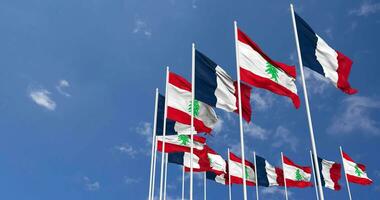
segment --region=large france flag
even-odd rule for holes
[[[196,50],[195,53],[195,99],[199,100],[211,106],[222,109],[228,112],[237,112],[238,114],[239,100],[238,102],[237,84],[226,71],[213,61],[209,58],[200,52]],[[241,84],[241,90],[243,118],[249,123],[251,119],[251,113],[250,98],[251,88],[245,84]]]
[[[303,65],[309,68],[325,77],[333,83],[336,87],[340,89],[344,92],[348,94],[354,94],[358,91],[351,87],[348,81],[349,76],[352,64],[352,60],[340,52],[335,50],[328,45],[320,36],[316,34],[310,26],[300,17],[295,13],[296,23],[300,46]]]
[[[320,173],[322,177],[321,178],[322,186],[334,190],[340,190],[341,188],[341,186],[339,184],[339,180],[341,177],[341,164],[331,161],[326,160],[318,157],[319,167]]]
[[[283,176],[280,168],[277,168],[273,166],[264,158],[256,155],[257,176],[257,181],[259,186],[269,187],[274,186],[282,186],[284,185]]]

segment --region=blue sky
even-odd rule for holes
[[[151,0],[72,0],[58,1],[30,0],[0,0],[0,198],[21,200],[68,199],[76,200],[121,199],[145,199],[148,191],[150,139],[154,105],[154,91],[157,86],[163,92],[165,66],[169,65],[173,71],[190,80],[191,52],[191,43],[195,41],[198,49],[210,57],[232,75],[236,77],[233,35],[233,20],[274,59],[291,64],[298,64],[289,11],[289,2],[272,0],[264,1],[172,0]],[[365,187],[351,184],[353,199],[376,199],[380,194],[380,162],[377,154],[380,136],[380,105],[378,55],[380,43],[378,37],[380,33],[380,2],[372,0],[342,1],[329,1],[306,0],[294,2],[297,12],[332,46],[353,59],[354,63],[350,79],[351,85],[360,91],[357,95],[347,96],[313,73],[306,71],[308,88],[318,150],[320,157],[341,162],[338,148],[340,144],[354,159],[367,165],[369,175],[374,181],[373,186]],[[245,125],[246,155],[251,159],[253,150],[274,164],[279,165],[281,151],[301,165],[310,165],[309,153],[310,143],[301,86],[297,81],[298,90],[302,100],[300,109],[296,111],[287,99],[259,89],[252,89],[253,124]],[[208,144],[222,155],[227,156],[227,147],[238,153],[239,145],[238,116],[218,110],[220,122],[212,137],[208,137]],[[172,200],[180,197],[180,168],[171,164],[168,179],[168,195]],[[213,199],[228,199],[227,187],[208,181],[208,196]],[[304,189],[290,189],[291,199],[313,199],[314,188]],[[336,193],[325,188],[325,196],[329,199],[347,199],[346,183],[341,178],[342,190]],[[260,189],[260,195],[267,199],[283,199],[281,188]],[[196,198],[200,199],[202,195],[202,182],[197,175],[195,186]],[[242,186],[233,186],[233,197],[240,200],[242,193]],[[254,188],[249,188],[249,198],[254,199]]]

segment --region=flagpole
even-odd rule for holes
[[[153,178],[153,176],[156,174],[153,174],[153,168],[155,160],[154,158],[155,156],[155,148],[156,144],[155,144],[156,126],[157,115],[158,99],[158,88],[156,88],[155,93],[155,100],[154,117],[153,127],[152,136],[152,142],[151,159],[150,173],[149,186],[149,195],[148,199],[152,200],[152,193],[154,185]]]
[[[190,165],[190,200],[193,200],[193,152],[194,154],[193,149],[194,139],[193,135],[194,129],[194,117],[195,91],[195,45],[196,44],[192,43],[192,71],[191,86],[192,90],[191,91],[191,124],[191,144]]]
[[[229,196],[229,200],[232,200],[231,186],[231,182],[230,167],[230,151],[228,147],[228,180]]]
[[[319,200],[319,198],[317,184],[315,172],[315,170],[319,170],[320,169],[315,169],[314,164],[313,158],[312,156],[312,152],[310,149],[310,157],[312,165],[313,174],[315,189],[317,200]]]
[[[257,169],[256,156],[256,152],[254,151],[253,153],[254,157],[255,173],[256,190],[256,200],[259,200],[259,190],[258,186],[259,188],[257,173]]]
[[[342,162],[343,167],[346,181],[348,193],[349,195],[349,200],[352,200],[352,198],[349,184],[347,176],[345,167],[344,166],[344,161],[342,148],[340,145],[340,151]]]
[[[160,182],[160,189],[159,200],[162,200],[163,186],[164,167],[165,143],[166,137],[165,139],[166,133],[167,108],[168,94],[168,89],[169,71],[169,67],[167,67],[166,70],[166,76],[165,95],[165,102],[164,113],[163,132],[162,146],[161,159],[161,163]]]
[[[284,180],[285,194],[286,200],[288,200],[288,196],[287,187],[285,174],[284,165],[283,152],[281,152],[281,156],[283,171],[283,176]]]
[[[166,196],[167,182],[167,178],[168,162],[168,153],[165,153],[165,174],[164,178],[165,176],[164,181],[164,195],[163,199],[166,200],[167,194]]]
[[[155,183],[156,171],[157,155],[157,137],[156,134],[152,142],[154,142],[155,146],[154,155],[153,170],[152,185],[152,189],[151,200],[155,199],[154,198],[155,188]]]
[[[317,157],[317,152],[314,135],[312,122],[310,110],[309,105],[308,97],[305,80],[304,75],[303,66],[300,48],[296,24],[294,11],[293,4],[290,4],[292,19],[294,32],[296,43],[298,57],[300,70],[301,74],[301,77],[303,88],[305,102],[308,121],[310,135],[312,147],[313,157],[313,159],[315,163],[317,168],[319,169],[319,165]],[[324,196],[321,181],[321,176],[319,170],[316,170],[317,180],[318,182],[319,196],[321,200],[324,200]]]
[[[204,172],[204,200],[208,199],[207,198],[207,192],[206,179],[206,172]]]
[[[239,119],[240,133],[241,151],[242,161],[243,189],[244,200],[247,200],[247,196],[246,179],[245,165],[244,138],[243,128],[242,113],[242,109],[241,92],[240,75],[239,58],[238,39],[237,23],[238,22],[234,21],[235,45],[236,59],[237,79],[238,91],[239,111]]]
[[[182,166],[182,200],[184,200],[184,191],[185,177],[185,166]]]

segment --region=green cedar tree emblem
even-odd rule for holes
[[[247,179],[251,178],[250,177],[249,171],[247,166],[245,166],[245,178]]]
[[[360,178],[363,173],[359,168],[357,164],[355,167],[355,172]]]
[[[197,117],[199,115],[200,107],[200,102],[198,100],[194,100],[194,116]],[[193,101],[190,101],[190,102],[187,108],[188,108],[188,111],[190,114],[192,110],[192,106],[193,102],[192,104]]]
[[[278,82],[278,69],[268,62],[267,61],[266,67],[268,68],[264,71],[266,72],[272,77],[270,78],[276,82]]]
[[[304,179],[302,175],[301,174],[299,169],[297,169],[296,172],[296,177],[295,177],[297,181],[300,181]]]
[[[178,140],[181,144],[182,145],[188,145],[189,141],[189,137],[186,135],[178,135]]]

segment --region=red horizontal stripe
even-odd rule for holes
[[[165,151],[166,153],[183,152],[189,152],[191,151],[189,147],[177,145],[169,143],[165,143]],[[162,152],[162,146],[163,148],[162,141],[157,141],[158,143],[157,142],[157,147],[158,151]]]
[[[243,179],[238,177],[232,176],[230,177],[231,181],[231,184],[243,184]],[[247,181],[246,179],[246,185],[249,186],[255,186],[255,183],[250,181]]]
[[[349,182],[356,183],[362,185],[367,185],[372,184],[372,180],[364,178],[356,177],[358,176],[353,176],[349,174],[347,174],[347,178]]]
[[[180,123],[190,125],[191,123],[191,116],[190,114],[171,107],[168,107],[167,110],[167,117],[172,120],[180,122]],[[202,121],[196,118],[194,118],[194,125],[195,129],[198,133],[202,132],[209,133],[213,130],[205,125]]]
[[[338,78],[337,87],[343,91],[344,92],[351,95],[357,93],[357,90],[351,87],[349,82],[348,81],[351,69],[352,63],[353,63],[350,58],[349,58],[340,52],[338,51],[336,51],[338,55],[337,57],[338,63],[338,70],[337,68]]]
[[[300,169],[309,174],[311,174],[311,167],[303,166],[298,165],[296,164],[287,157],[285,156],[283,156],[284,162],[285,164],[293,166]]]
[[[242,163],[242,159],[237,156],[231,152],[230,153],[230,160],[240,163]],[[254,171],[255,167],[254,169],[254,164],[246,160],[245,161],[245,166],[248,166],[251,167]]]
[[[190,92],[191,92],[191,83],[190,83],[184,78],[172,72],[170,72],[169,75],[169,83],[181,89],[186,90]]]
[[[295,107],[299,109],[300,103],[300,101],[299,96],[283,86],[269,79],[261,77],[245,69],[241,68],[240,69],[241,80],[253,86],[269,90],[276,94],[289,97],[292,101]]]
[[[355,163],[355,161],[347,154],[343,151],[342,150],[343,158],[347,160]]]
[[[277,177],[276,180],[279,185],[280,186],[284,186],[284,179],[283,170],[280,168],[276,167],[275,169]]]
[[[312,186],[312,183],[311,182],[301,181],[295,181],[290,179],[286,179],[286,183],[287,187],[297,187],[301,188],[310,187]]]

